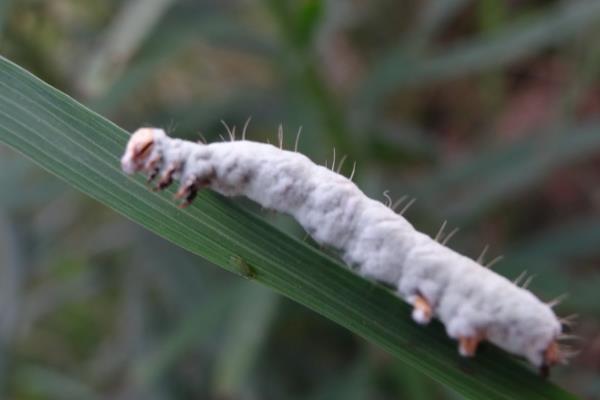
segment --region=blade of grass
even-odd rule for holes
[[[391,50],[373,69],[363,88],[359,97],[361,105],[374,110],[383,97],[397,89],[422,85],[430,85],[435,82],[450,79],[491,68],[497,68],[515,61],[544,47],[557,43],[570,37],[597,22],[600,17],[600,2],[571,2],[567,1],[538,17],[534,23],[530,20],[518,22],[506,27],[503,31],[490,37],[484,36],[467,42],[463,42],[438,55],[417,60],[408,59],[403,45]]]
[[[367,357],[362,355],[345,371],[339,376],[332,379],[323,387],[308,399],[315,400],[339,399],[352,400],[367,399],[375,397],[369,392],[373,386],[370,381],[369,361]],[[410,398],[414,400],[421,400],[417,399]]]
[[[233,295],[231,287],[224,290],[222,289],[205,304],[206,308],[192,316],[185,317],[180,325],[159,344],[155,349],[139,358],[135,363],[132,370],[132,378],[137,386],[145,387],[160,380],[173,365],[192,349],[196,347],[216,331],[223,319],[223,315],[230,311]]]
[[[268,330],[275,315],[279,297],[271,291],[252,283],[248,283],[240,288],[237,298],[222,340],[221,349],[213,368],[212,387],[214,398],[221,399],[230,399],[245,398],[244,393],[248,393],[250,384],[249,383],[262,347],[268,334]],[[254,300],[249,303],[248,299]]]
[[[598,282],[600,278],[600,274],[592,268],[592,257],[600,253],[600,218],[582,218],[558,226],[530,239],[519,245],[505,257],[510,261],[501,266],[499,271],[506,276],[515,277],[525,269],[531,274],[541,277],[554,276],[554,280],[540,279],[535,279],[531,287],[538,293],[545,293],[548,298],[555,297],[562,293],[573,294],[567,298],[562,306],[569,308],[569,312],[584,312],[597,313],[600,308],[598,302],[593,300],[597,295]],[[580,265],[578,269],[568,270],[567,265]],[[583,268],[587,259],[590,268]]]
[[[79,74],[77,85],[87,96],[94,97],[101,95],[126,66],[128,62],[142,44],[147,36],[175,0],[130,0],[125,2],[104,34],[105,38],[102,44],[91,51]]]
[[[0,304],[0,393],[7,394],[7,378],[13,364],[13,344],[17,333],[23,306],[23,290],[25,278],[25,258],[22,243],[16,224],[0,209]]]
[[[4,28],[11,6],[12,0],[4,0],[0,2],[0,44],[1,42],[1,36],[3,32]]]
[[[453,167],[444,166],[415,188],[415,192],[425,205],[429,201],[431,210],[436,209],[438,213],[463,225],[471,221],[488,208],[508,197],[514,198],[516,194],[540,182],[558,168],[584,159],[600,152],[599,120],[592,120],[575,126],[560,127],[557,131],[530,136],[511,144],[478,152],[474,151],[473,156]],[[439,204],[448,204],[440,210]]]
[[[90,100],[89,104],[93,109],[106,113],[120,109],[125,102],[135,95],[136,90],[158,73],[160,69],[179,59],[178,55],[189,50],[196,41],[202,41],[251,51],[255,54],[269,54],[274,51],[272,44],[268,43],[267,39],[258,36],[238,23],[218,13],[201,12],[185,9],[179,10],[174,6],[175,10],[167,14],[164,19],[148,36],[144,44],[122,74],[116,76],[114,81],[101,96]]]
[[[34,365],[27,365],[18,369],[14,379],[16,383],[26,395],[25,398],[58,398],[66,400],[98,400],[102,398],[99,394],[95,393],[94,390],[75,378],[45,367]]]
[[[455,343],[448,339],[441,325],[437,322],[426,328],[417,326],[410,318],[410,308],[387,290],[356,275],[336,261],[296,239],[287,236],[255,216],[241,210],[226,199],[207,191],[187,210],[178,209],[169,196],[148,191],[141,177],[131,178],[124,175],[119,169],[119,159],[128,138],[124,131],[33,76],[8,60],[0,58],[0,141],[8,144],[83,192],[176,244],[232,272],[257,281],[327,317],[386,350],[415,369],[428,375],[470,399],[572,399],[576,397],[540,377],[529,368],[493,347],[468,363],[458,357]]]
[[[575,220],[563,225],[558,226],[554,229],[545,231],[542,235],[537,236],[518,247],[511,253],[510,258],[523,264],[538,263],[546,261],[550,259],[559,260],[576,257],[582,258],[595,255],[600,253],[600,218],[587,218]]]
[[[221,133],[222,123],[219,121],[224,120],[233,125],[241,125],[252,114],[253,129],[248,132],[249,137],[252,141],[252,136],[262,133],[256,126],[258,121],[276,119],[286,107],[277,101],[281,92],[258,90],[248,87],[248,89],[222,99],[214,99],[207,101],[204,97],[191,100],[188,106],[183,106],[173,110],[155,113],[150,122],[157,126],[166,126],[176,120],[176,132],[183,137],[195,141],[200,139],[199,131],[207,141],[218,140]],[[218,128],[209,131],[210,127]]]
[[[420,51],[424,49],[440,30],[462,10],[469,2],[469,0],[443,0],[433,2],[423,3],[422,8],[417,18],[417,22],[415,28],[406,35],[402,42],[402,46],[409,51]]]

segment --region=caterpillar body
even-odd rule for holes
[[[182,206],[188,205],[202,188],[210,188],[226,196],[244,195],[266,208],[292,215],[317,242],[337,250],[345,262],[363,276],[385,282],[397,289],[397,294],[414,307],[412,317],[418,324],[427,324],[434,316],[443,323],[449,336],[458,341],[459,354],[467,357],[474,356],[479,342],[486,340],[511,353],[525,357],[545,375],[551,366],[566,360],[568,354],[559,344],[562,328],[561,321],[552,310],[553,304],[543,302],[526,289],[519,286],[469,258],[459,254],[425,234],[418,231],[404,218],[382,203],[369,198],[349,179],[327,168],[317,165],[300,153],[283,150],[273,145],[244,140],[203,144],[168,137],[162,129],[141,128],[132,135],[121,160],[122,168],[128,175],[138,171],[146,171],[150,182],[158,177],[157,189],[164,189],[177,179],[181,184],[175,197],[183,199]]]

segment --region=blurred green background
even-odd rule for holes
[[[249,139],[276,142],[279,123],[284,127],[286,147],[293,147],[296,131],[303,128],[299,149],[320,164],[347,155],[343,170],[348,176],[356,160],[355,180],[370,196],[386,201],[385,191],[394,201],[404,195],[418,199],[405,216],[421,230],[434,236],[443,221],[461,229],[449,245],[475,259],[487,243],[489,260],[504,252],[505,259],[495,265],[496,271],[513,279],[524,270],[535,277],[529,288],[548,301],[566,291],[571,295],[558,308],[559,315],[580,314],[574,332],[583,339],[574,346],[582,351],[569,366],[556,368],[552,379],[585,399],[600,399],[600,46],[600,1],[497,0],[328,0],[52,0],[0,0],[0,53],[132,132],[142,125],[161,126],[180,138],[218,140],[225,131],[220,120],[239,127],[251,116]],[[253,283],[246,282],[176,248],[80,194],[10,150],[0,149],[0,399],[453,399],[459,397],[329,321]],[[265,213],[243,199],[239,202],[295,236],[305,236],[288,218]]]

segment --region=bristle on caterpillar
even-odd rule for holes
[[[498,261],[498,257],[484,267],[487,245],[476,261],[457,253],[444,245],[457,230],[444,235],[445,221],[435,239],[418,231],[402,216],[415,200],[408,201],[397,214],[395,210],[405,202],[405,196],[394,203],[388,193],[384,192],[386,204],[368,198],[352,181],[355,165],[349,179],[339,174],[345,157],[336,165],[334,153],[331,169],[317,165],[297,152],[300,130],[296,136],[293,152],[283,150],[283,130],[278,128],[278,146],[244,140],[249,119],[242,130],[242,141],[235,141],[235,130],[224,124],[231,140],[211,144],[197,143],[171,138],[161,129],[141,128],[132,135],[121,160],[122,170],[129,174],[142,171],[147,173],[149,184],[158,179],[155,190],[163,190],[177,180],[181,184],[174,197],[181,200],[180,207],[186,207],[193,201],[200,189],[209,188],[227,196],[245,196],[259,203],[262,207],[292,215],[318,244],[336,249],[344,261],[361,275],[384,283],[395,288],[397,295],[413,306],[412,319],[425,326],[434,316],[443,323],[449,336],[457,341],[459,353],[466,357],[474,356],[480,341],[488,341],[507,351],[524,357],[546,374],[553,365],[565,362],[573,353],[558,341],[571,339],[562,335],[562,326],[572,323],[572,317],[558,319],[552,308],[559,303],[562,297],[545,304],[526,289],[533,276],[526,279],[526,272],[512,282],[487,268]],[[523,287],[517,286],[525,279]]]

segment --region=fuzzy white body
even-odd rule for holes
[[[169,138],[160,130],[154,129],[154,145],[149,159],[160,157],[163,165],[184,162],[174,179],[179,179],[183,185],[193,181],[205,181],[208,187],[226,196],[246,196],[266,208],[292,215],[318,243],[336,249],[347,264],[363,276],[385,282],[397,288],[397,294],[413,305],[416,296],[423,296],[431,306],[435,316],[444,323],[449,336],[453,338],[481,336],[509,352],[524,356],[537,367],[544,363],[544,352],[561,332],[561,325],[551,308],[527,290],[517,286],[471,259],[457,253],[417,230],[405,219],[380,202],[370,199],[350,180],[324,167],[317,165],[299,153],[282,150],[272,145],[246,141],[223,142],[205,145]],[[136,170],[132,156],[126,152],[122,160],[123,169],[130,173]],[[416,313],[412,316],[419,322],[426,322],[422,315]]]

